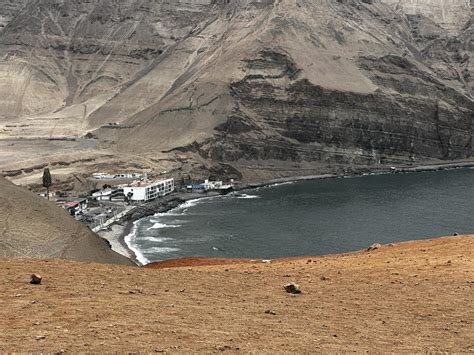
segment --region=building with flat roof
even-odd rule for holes
[[[152,182],[137,181],[127,186],[123,186],[124,194],[129,200],[129,201],[138,203],[141,202],[146,202],[154,200],[157,198],[165,196],[173,192],[175,189],[174,178]]]

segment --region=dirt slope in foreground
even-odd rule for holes
[[[282,352],[367,350],[403,352],[426,351],[474,351],[474,312],[472,307],[474,280],[474,236],[466,236],[403,243],[369,252],[286,261],[270,264],[249,264],[153,269],[106,265],[85,264],[71,261],[0,260],[0,352],[54,352],[63,350],[67,352],[204,351]],[[293,280],[301,285],[303,293],[295,296],[284,293],[281,285]],[[39,287],[27,284],[30,272],[41,273],[45,281]]]
[[[23,188],[16,186],[0,176],[0,257],[62,258],[86,261],[133,265],[131,261],[111,250],[107,242],[93,233],[83,224],[75,220],[63,209]]]

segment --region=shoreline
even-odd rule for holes
[[[204,194],[200,193],[190,193],[176,192],[162,198],[155,200],[135,208],[128,213],[126,215],[110,226],[110,230],[99,231],[97,234],[102,238],[108,240],[111,245],[113,250],[129,258],[139,266],[145,266],[139,260],[135,251],[127,244],[126,239],[132,232],[135,223],[144,218],[152,216],[158,213],[165,213],[180,206],[188,201],[205,198],[221,196],[221,194],[213,192]]]
[[[139,261],[136,252],[130,248],[126,241],[126,239],[132,231],[135,223],[144,218],[152,216],[158,213],[165,213],[180,206],[188,201],[221,196],[225,196],[219,193],[211,191],[206,193],[198,193],[176,192],[164,197],[136,207],[115,223],[110,226],[110,230],[100,231],[97,234],[109,242],[113,250],[129,258],[139,266],[145,266],[150,264],[144,264]],[[298,176],[272,179],[267,181],[241,184],[234,187],[234,192],[246,190],[251,190],[263,187],[268,187],[277,184],[305,181],[344,178],[348,178],[406,173],[433,172],[439,171],[472,168],[474,168],[474,161],[467,161],[463,162],[430,164],[410,167],[406,166],[402,167],[386,167],[368,172],[364,169],[359,172],[354,172],[351,174],[333,174]],[[179,259],[169,259],[158,262],[172,262]],[[222,259],[220,258],[210,258],[213,259]]]

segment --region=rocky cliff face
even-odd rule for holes
[[[80,136],[88,132],[97,137],[104,147],[128,154],[153,156],[158,152],[211,166],[213,162],[250,175],[249,169],[271,171],[264,174],[301,174],[307,171],[329,171],[439,159],[463,159],[472,157],[473,109],[472,4],[465,0],[442,1],[438,0],[263,0],[259,1],[181,0],[176,2],[134,1],[67,1],[44,0],[12,4],[4,0],[0,5],[0,15],[4,25],[0,35],[1,112],[0,122],[4,121],[3,136]]]

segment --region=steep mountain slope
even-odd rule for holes
[[[393,165],[441,159],[466,159],[472,156],[472,125],[474,104],[472,98],[472,4],[465,0],[454,0],[447,3],[440,0],[338,0],[241,0],[232,2],[216,0],[161,2],[148,0],[115,2],[111,0],[82,2],[42,0],[28,2],[0,33],[1,80],[3,137],[47,137],[80,136],[88,132],[98,137],[102,148],[120,154],[153,156],[164,153],[170,159],[210,167],[216,161],[221,167],[249,177],[346,170],[384,165]]]
[[[0,258],[10,257],[29,258],[59,258],[106,263],[133,265],[131,261],[111,250],[106,241],[93,234],[86,226],[74,220],[66,211],[22,188],[14,185],[0,176]]]

